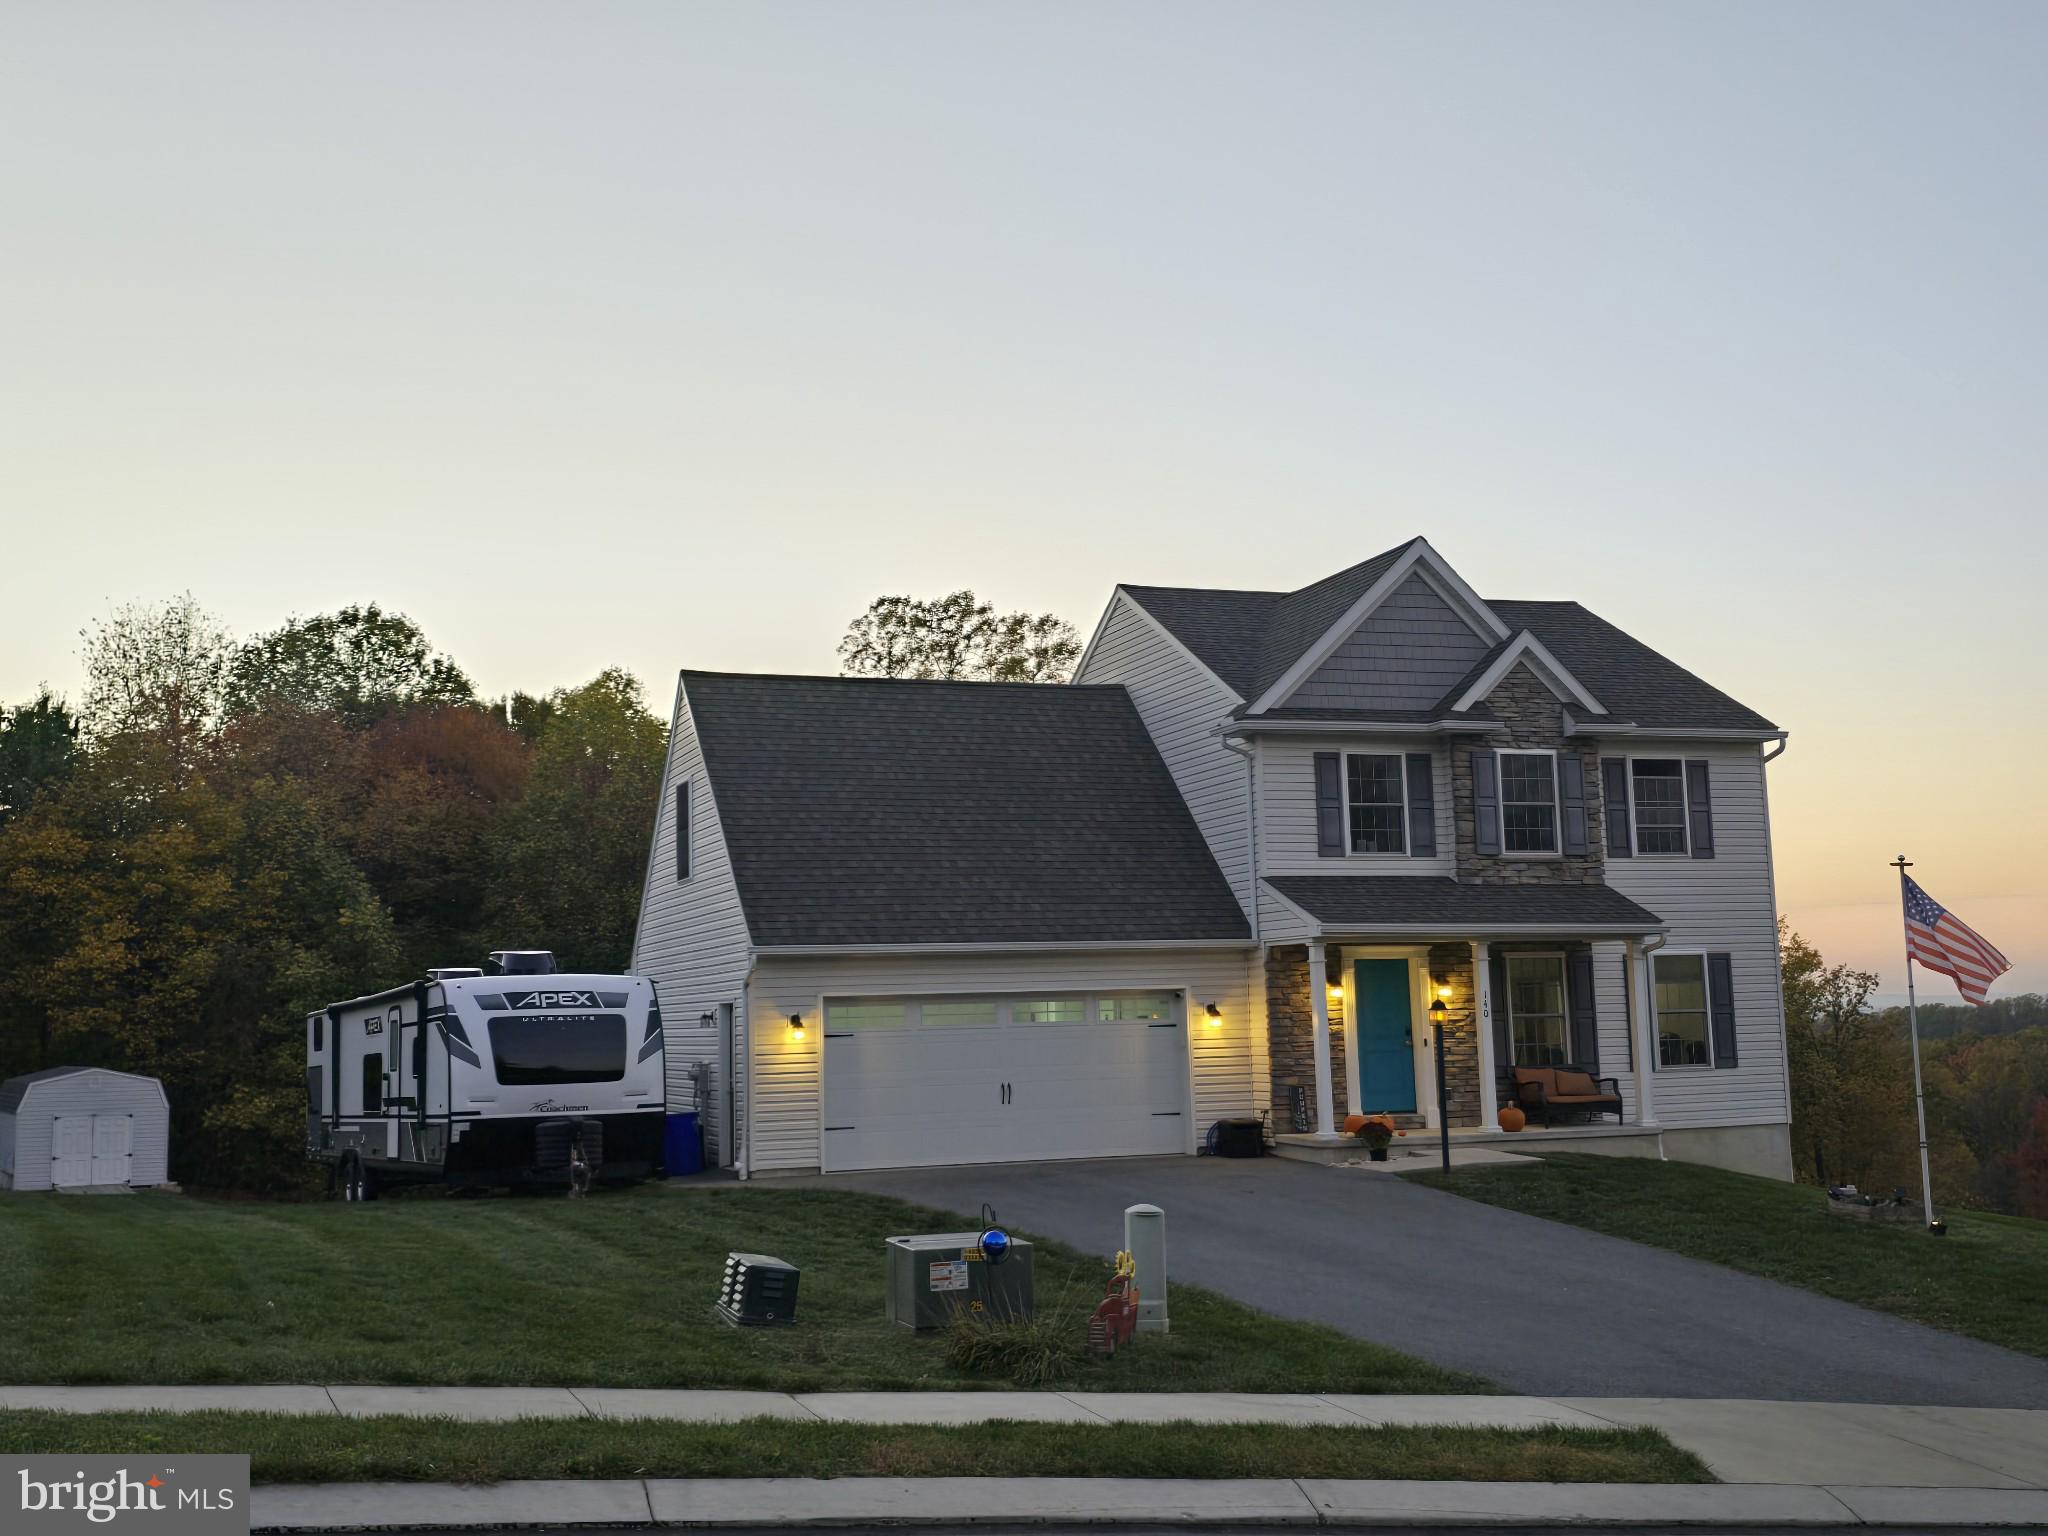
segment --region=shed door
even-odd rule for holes
[[[125,1114],[103,1114],[92,1117],[92,1183],[96,1185],[126,1185],[130,1180],[132,1164],[132,1116]]]
[[[94,1144],[94,1117],[87,1115],[65,1115],[54,1117],[51,1183],[58,1187],[84,1186],[93,1182],[92,1171]]]

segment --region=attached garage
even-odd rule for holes
[[[32,1191],[66,1188],[154,1186],[167,1182],[168,1102],[158,1079],[99,1068],[57,1067],[0,1082],[0,1189]]]
[[[1028,994],[826,998],[824,1002],[822,1167],[827,1171],[922,1165],[1179,1153],[1187,1150],[1190,1108],[1185,996],[1178,991],[1049,991]]]

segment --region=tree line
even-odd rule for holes
[[[1905,1008],[1871,1008],[1877,976],[1843,965],[1830,966],[1812,946],[1790,931],[1781,933],[1793,1110],[1792,1138],[1797,1176],[1817,1184],[1853,1183],[1866,1192],[1919,1191],[1910,1045]],[[1923,1003],[1920,1018],[1931,1171],[1937,1208],[1964,1207],[2048,1220],[2048,997],[2024,994],[1974,1006]]]
[[[242,642],[187,598],[121,609],[83,634],[86,687],[76,710],[48,692],[0,715],[0,1078],[58,1063],[107,1066],[162,1077],[172,1105],[174,1176],[202,1185],[270,1191],[303,1183],[304,1019],[310,1010],[446,965],[475,964],[492,947],[553,948],[568,966],[603,972],[627,966],[667,729],[644,705],[637,680],[614,668],[577,687],[487,702],[409,618],[369,605],[292,621]]]

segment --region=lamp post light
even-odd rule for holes
[[[1439,1123],[1442,1167],[1447,1173],[1451,1166],[1448,1114],[1445,1033],[1448,1017],[1448,1007],[1440,984],[1429,1008],[1429,1017],[1433,1032],[1436,1081],[1436,1095]]]

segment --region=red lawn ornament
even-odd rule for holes
[[[1139,1293],[1135,1280],[1135,1263],[1129,1252],[1119,1252],[1105,1297],[1092,1314],[1088,1328],[1088,1347],[1091,1352],[1111,1356],[1134,1335],[1139,1309]]]

